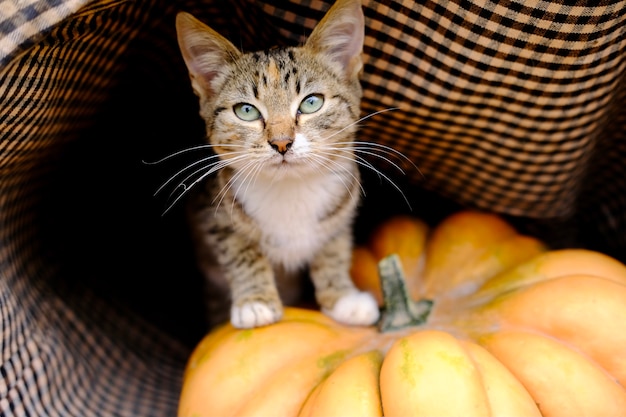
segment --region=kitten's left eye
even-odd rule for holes
[[[246,103],[238,103],[232,108],[239,119],[246,121],[253,121],[259,119],[261,115],[260,111],[254,106],[250,104]]]
[[[310,114],[315,112],[319,110],[322,106],[324,102],[324,97],[320,94],[311,94],[304,99],[300,104],[298,111],[304,114]]]

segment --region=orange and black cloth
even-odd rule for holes
[[[191,12],[246,50],[301,43],[330,5],[327,0],[192,0],[175,2],[159,0],[0,0],[0,416],[173,416],[186,358],[202,332],[200,282],[195,270],[183,220],[183,210],[177,207],[162,217],[164,201],[152,195],[161,183],[185,165],[183,158],[156,165],[143,164],[202,141],[203,128],[175,38],[174,17],[178,10]],[[376,164],[401,185],[416,214],[437,212],[439,203],[476,208],[506,215],[553,245],[589,247],[626,261],[626,1],[461,1],[363,0],[366,22],[363,115],[394,108],[361,122],[360,139],[387,145],[406,155],[422,171],[403,164],[405,176],[388,164]],[[384,202],[387,210],[404,203],[398,196]],[[381,205],[370,197],[364,204]]]

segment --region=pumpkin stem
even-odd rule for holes
[[[398,255],[393,254],[384,258],[379,262],[378,267],[381,282],[384,304],[382,315],[378,325],[381,332],[387,332],[401,329],[412,326],[417,326],[423,324],[430,313],[433,303],[431,300],[424,300],[416,301],[412,299],[407,289],[401,261]]]

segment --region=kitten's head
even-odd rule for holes
[[[314,30],[304,45],[299,47],[276,48],[265,51],[244,54],[226,39],[187,13],[179,13],[176,23],[180,48],[191,78],[193,88],[200,101],[200,113],[206,123],[209,141],[222,159],[229,160],[233,168],[256,167],[258,173],[295,172],[318,171],[322,168],[333,169],[352,162],[351,143],[359,113],[361,90],[358,78],[362,67],[361,55],[364,35],[364,21],[360,0],[338,0]]]

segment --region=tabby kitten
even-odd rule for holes
[[[219,159],[207,164],[205,178],[215,172],[193,200],[190,216],[199,262],[213,294],[225,294],[212,297],[213,323],[222,319],[218,312],[228,303],[232,325],[241,329],[267,325],[282,319],[283,302],[292,302],[297,293],[289,292],[298,274],[307,271],[314,286],[316,299],[324,313],[340,322],[352,325],[370,325],[378,319],[379,311],[375,299],[368,293],[357,290],[349,275],[352,246],[352,224],[361,191],[360,179],[353,147],[361,95],[359,77],[362,67],[361,55],[364,35],[364,21],[360,0],[337,0],[303,45],[244,54],[226,39],[187,13],[179,12],[176,22],[179,45],[200,105],[200,113],[205,122],[208,140]]]

